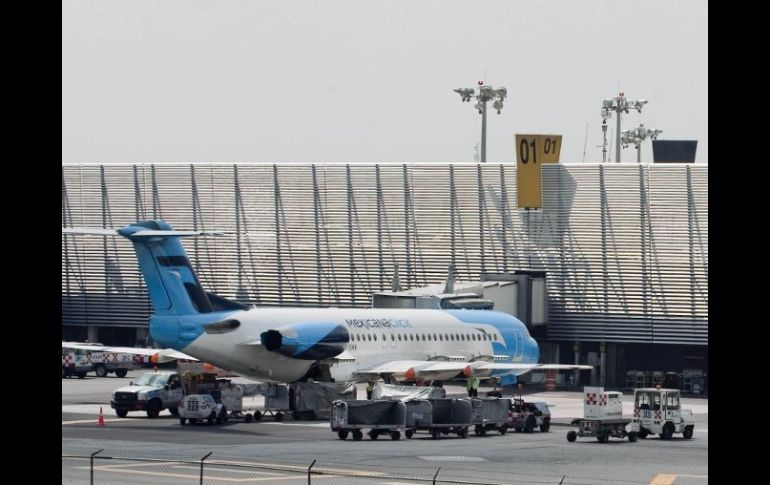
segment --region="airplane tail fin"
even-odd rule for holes
[[[140,269],[146,282],[150,298],[156,315],[165,316],[177,316],[207,313],[219,310],[242,308],[240,305],[204,291],[195,272],[192,268],[179,238],[193,236],[222,235],[221,233],[194,231],[176,231],[166,222],[159,220],[137,222],[119,229],[88,229],[62,228],[63,234],[108,235],[120,235],[127,238],[133,243]]]

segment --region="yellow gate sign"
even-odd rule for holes
[[[562,135],[523,135],[515,134],[517,158],[517,208],[542,208],[541,182],[541,164],[548,163],[559,163]]]

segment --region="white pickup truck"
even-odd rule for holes
[[[117,389],[112,393],[111,406],[119,417],[125,417],[129,411],[144,410],[149,418],[157,418],[162,409],[169,409],[172,415],[178,416],[178,407],[184,395],[181,379],[177,372],[162,371],[160,372],[150,372],[142,375],[128,386]]]

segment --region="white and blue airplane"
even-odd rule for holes
[[[310,377],[316,380],[358,381],[381,377],[388,381],[437,380],[475,376],[481,378],[500,377],[504,383],[514,381],[513,377],[534,370],[590,369],[590,366],[549,364],[539,364],[539,347],[522,322],[509,314],[485,310],[372,309],[247,307],[203,290],[180,241],[182,237],[222,235],[218,233],[175,230],[163,220],[140,221],[119,229],[88,229],[62,228],[62,233],[108,236],[120,235],[132,241],[155,314],[150,317],[150,335],[157,344],[174,350],[159,351],[160,356],[192,357],[259,381],[290,383]]]

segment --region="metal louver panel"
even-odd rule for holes
[[[388,289],[397,263],[402,286],[418,286],[443,281],[449,263],[454,263],[461,279],[476,279],[480,273],[530,269],[546,271],[550,302],[548,338],[554,340],[602,340],[610,342],[681,343],[703,345],[708,343],[708,165],[548,165],[543,167],[543,211],[516,210],[516,166],[494,164],[209,164],[62,164],[62,226],[118,227],[141,219],[163,218],[179,229],[218,230],[235,233],[232,237],[186,240],[184,244],[205,289],[247,304],[358,307],[369,306],[371,292]],[[62,237],[62,323],[66,325],[144,325],[151,309],[130,244],[122,239]]]

